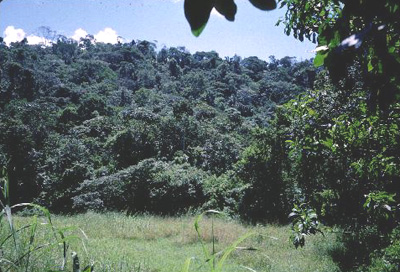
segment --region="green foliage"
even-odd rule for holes
[[[152,131],[148,131],[145,127],[141,127],[137,126],[135,131],[129,130],[125,130],[117,133],[113,138],[109,140],[108,145],[112,150],[116,160],[118,168],[124,168],[130,165],[136,164],[140,161],[154,156],[154,149],[151,144],[152,142]]]
[[[249,185],[244,191],[244,195],[240,202],[239,209],[240,214],[243,218],[254,222],[259,221],[272,221],[285,222],[291,196],[284,178],[285,167],[283,158],[285,151],[283,148],[284,143],[283,139],[277,130],[266,129],[262,130],[260,129],[253,134],[252,145],[243,152],[241,160],[237,164],[237,175],[242,181],[246,181]]]
[[[145,212],[149,212],[161,214],[174,214],[187,211],[188,209],[200,207],[205,200],[202,184],[207,174],[187,164],[180,164],[168,163],[151,159],[147,159],[140,162],[136,165],[124,169],[112,175],[84,181],[77,190],[77,195],[73,198],[75,210],[92,210],[101,211],[106,209],[113,210],[126,210],[130,213]]]
[[[371,216],[375,218],[377,220],[388,220],[394,213],[393,209],[396,209],[390,205],[392,205],[396,203],[395,199],[393,198],[397,195],[395,194],[388,194],[387,192],[383,192],[379,191],[380,192],[372,192],[367,195],[366,196],[366,200],[363,206]]]
[[[341,106],[336,105],[336,111],[328,112],[331,106],[321,107],[322,103],[329,103],[329,94],[316,93],[308,96],[299,101],[290,102],[290,118],[293,128],[292,136],[287,140],[290,150],[289,155],[298,174],[298,182],[306,194],[312,198],[319,192],[331,189],[334,197],[339,199],[335,206],[336,212],[353,213],[355,207],[361,208],[364,203],[364,196],[362,192],[391,187],[392,180],[397,175],[398,163],[391,155],[397,148],[396,137],[397,131],[391,127],[397,127],[397,116],[389,125],[386,118],[381,118],[377,115],[367,115],[365,102],[356,97],[346,98]],[[362,179],[362,183],[350,182]],[[345,191],[341,184],[347,184]]]
[[[388,243],[388,233],[398,225],[397,208],[399,201],[397,197],[398,187],[397,182],[400,165],[396,155],[399,147],[398,134],[398,119],[397,104],[390,106],[391,111],[385,115],[378,111],[368,111],[365,95],[365,91],[355,88],[350,95],[345,86],[328,92],[333,87],[326,83],[322,91],[311,91],[284,105],[277,116],[276,124],[283,124],[282,135],[285,139],[286,160],[290,166],[283,176],[292,186],[295,198],[302,202],[308,202],[325,224],[331,225],[338,224],[348,228],[349,234],[344,239],[349,252],[347,258],[342,257],[341,261],[345,267],[358,266],[369,263],[369,254],[375,250],[386,247]],[[304,236],[297,235],[298,244],[301,245]],[[350,69],[353,80],[357,81],[356,73]]]
[[[70,81],[77,84],[92,83],[98,83],[107,80],[112,80],[116,79],[117,75],[108,67],[108,63],[102,61],[92,60],[79,60],[71,64],[73,71],[70,77]]]
[[[311,234],[316,235],[318,232],[323,234],[319,227],[320,223],[319,223],[316,211],[310,208],[308,208],[306,204],[303,203],[299,205],[295,204],[289,216],[292,222],[292,234],[290,238],[292,242],[296,248],[305,246],[305,237]]]
[[[7,167],[13,192],[11,203],[30,202],[38,203],[57,213],[70,213],[89,210],[127,210],[132,213],[151,212],[162,214],[182,213],[190,209],[217,208],[233,214],[245,207],[257,210],[255,200],[265,203],[263,216],[275,220],[278,213],[291,205],[282,208],[285,197],[274,197],[264,202],[264,196],[271,196],[274,189],[288,189],[279,182],[263,183],[262,175],[245,166],[235,167],[243,150],[250,145],[251,131],[258,126],[265,126],[273,116],[277,104],[285,102],[312,86],[314,70],[310,61],[296,61],[292,56],[279,60],[271,57],[271,63],[252,57],[242,59],[238,56],[222,59],[215,51],[190,53],[184,47],[156,49],[155,45],[146,41],[135,41],[116,45],[95,43],[87,37],[79,44],[63,37],[50,47],[31,46],[24,42],[1,46],[0,75],[0,164]],[[234,11],[232,5],[227,9],[223,2],[218,2],[218,10],[230,19]],[[245,193],[247,198],[246,205],[241,205]],[[268,188],[266,194],[256,188]],[[257,213],[247,212],[249,218]],[[262,173],[275,173],[271,169]],[[267,159],[272,162],[276,156]]]
[[[373,254],[373,258],[371,264],[367,269],[367,271],[375,272],[379,271],[392,272],[398,271],[400,267],[400,228],[398,227],[394,229],[390,236],[390,244],[385,248],[380,251]]]
[[[236,177],[233,172],[228,172],[227,174],[223,174],[219,176],[213,175],[209,177],[205,180],[203,185],[205,193],[207,197],[207,202],[203,206],[204,208],[209,209],[214,208],[222,211],[227,214],[234,216],[238,213],[239,209],[239,204],[241,200],[248,185],[241,180]]]
[[[343,82],[338,85],[332,84],[324,71],[317,75],[314,87],[321,90],[311,90],[277,108],[275,118],[267,129],[258,133],[237,164],[239,177],[252,183],[242,199],[242,205],[249,199],[245,213],[256,212],[249,218],[274,218],[271,211],[280,210],[279,214],[289,213],[287,206],[297,202],[307,203],[307,207],[297,207],[292,239],[297,246],[303,245],[307,234],[318,232],[320,221],[327,225],[339,225],[346,229],[343,240],[348,251],[337,258],[345,269],[369,264],[371,253],[387,247],[389,243],[389,234],[398,224],[398,181],[400,162],[395,154],[399,152],[399,120],[398,104],[392,104],[386,112],[372,108],[367,99],[368,91],[362,88],[363,78],[359,71],[357,62],[347,70],[348,77],[353,82],[350,86]]]
[[[290,34],[302,41],[304,37],[318,44],[316,57],[314,63],[318,66],[325,65],[329,70],[331,78],[336,82],[340,80],[348,80],[345,68],[351,66],[355,59],[359,61],[363,75],[368,83],[366,87],[370,93],[372,103],[386,109],[392,103],[398,100],[400,78],[396,72],[400,66],[399,52],[400,48],[399,40],[400,36],[399,21],[400,12],[399,5],[396,1],[350,1],[344,0],[318,1],[310,1],[294,0],[286,1],[280,0],[280,5],[288,7],[284,21],[286,35]]]
[[[91,93],[87,93],[89,94],[86,94],[81,98],[81,102],[77,110],[77,113],[82,120],[86,120],[95,117],[100,114],[101,115],[106,115],[108,110],[106,103],[102,97],[101,97],[97,94]]]

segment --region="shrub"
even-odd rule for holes
[[[146,159],[133,166],[124,169],[114,174],[96,179],[90,180],[86,180],[78,189],[77,196],[73,198],[75,209],[80,211],[91,210],[126,210],[130,213],[143,212],[147,212],[161,214],[175,214],[179,212],[183,212],[191,208],[200,207],[205,201],[205,197],[202,185],[207,176],[205,172],[192,167],[188,163],[179,164],[152,159]]]
[[[233,214],[237,214],[239,207],[240,200],[242,199],[244,192],[248,185],[243,183],[241,180],[234,176],[233,172],[231,170],[228,174],[224,174],[219,176],[213,175],[206,179],[204,183],[204,190],[207,197],[207,202],[203,205],[207,209],[215,209],[223,211],[225,213],[233,215]]]
[[[380,251],[375,252],[373,255],[371,264],[367,271],[374,272],[379,272],[383,271],[388,272],[395,272],[400,271],[400,227],[396,227],[398,228],[394,229],[390,237],[390,245]]]

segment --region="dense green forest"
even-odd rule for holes
[[[220,58],[216,52],[198,52],[191,54],[183,47],[158,49],[149,41],[135,41],[113,45],[94,42],[90,35],[78,43],[61,36],[51,47],[29,46],[26,41],[0,46],[0,164],[8,173],[11,203],[32,202],[49,208],[52,212],[70,214],[88,211],[122,211],[128,214],[147,213],[162,215],[176,215],[191,211],[198,212],[209,209],[221,210],[247,223],[292,223],[292,241],[296,247],[304,246],[307,235],[328,232],[330,227],[340,228],[345,250],[331,253],[343,271],[400,271],[400,116],[399,91],[400,81],[399,4],[395,1],[277,1],[289,8],[283,21],[286,32],[301,40],[307,38],[319,43],[315,60],[299,61],[291,57],[277,59],[272,56],[266,61],[253,57]],[[193,19],[195,8],[188,6],[186,15],[196,36],[201,34],[215,2],[206,1],[205,16]]]
[[[123,44],[93,44],[88,38],[79,44],[70,40],[60,40],[51,47],[29,46],[24,41],[7,47],[3,44],[1,50],[1,162],[8,170],[12,203],[35,201],[55,212],[70,213],[92,209],[100,211],[109,210],[127,210],[131,212],[152,212],[164,214],[175,214],[191,208],[209,207],[228,210],[235,213],[254,203],[243,198],[253,193],[252,180],[248,179],[252,166],[240,160],[242,152],[249,147],[256,128],[265,129],[269,124],[278,106],[311,87],[316,73],[310,60],[298,62],[293,58],[287,57],[280,60],[271,57],[269,63],[254,57],[242,59],[237,56],[223,60],[214,52],[198,52],[192,55],[183,48],[163,48],[157,52],[154,45],[146,41],[135,41]],[[270,210],[247,215],[258,219],[274,219],[282,211],[288,211],[286,206],[273,212],[275,217],[269,218]],[[270,200],[275,206],[284,199]]]

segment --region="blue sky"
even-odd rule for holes
[[[243,57],[254,56],[267,60],[270,55],[274,55],[279,58],[286,56],[294,56],[300,59],[312,58],[314,54],[309,52],[316,46],[307,41],[301,42],[285,35],[282,26],[276,28],[275,23],[284,14],[284,10],[276,10],[269,12],[261,11],[255,8],[246,0],[235,0],[238,7],[235,22],[229,22],[214,11],[203,33],[197,38],[192,35],[183,10],[183,0],[4,0],[0,4],[0,35],[4,37],[8,36],[8,40],[26,37],[33,43],[38,40],[38,27],[47,26],[61,34],[70,37],[87,33],[94,35],[98,41],[115,42],[118,35],[128,41],[135,39],[153,41],[157,41],[158,48],[174,46],[185,46],[190,52],[215,50],[222,57],[236,54]]]

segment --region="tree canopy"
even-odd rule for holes
[[[249,138],[254,127],[267,125],[278,105],[311,87],[315,71],[310,61],[297,61],[293,58],[274,59],[270,64],[256,57],[242,58],[238,56],[223,59],[215,52],[198,52],[191,54],[184,47],[156,49],[152,42],[136,41],[115,45],[91,42],[88,36],[79,42],[60,38],[51,46],[28,45],[25,41],[0,46],[0,89],[0,164],[7,168],[13,193],[12,203],[32,201],[38,202],[57,212],[83,211],[90,208],[117,210],[127,209],[163,213],[174,213],[192,207],[216,203],[221,207],[227,206],[232,211],[237,211],[241,192],[246,181],[227,182],[242,151],[248,144],[244,139]],[[168,200],[167,195],[182,194],[183,198],[168,209],[161,208]],[[210,191],[216,189],[213,179],[224,185],[229,191],[217,190],[217,196]],[[151,190],[155,193],[137,201],[137,195],[146,190]],[[109,192],[122,193],[121,200],[110,200]],[[184,191],[193,190],[193,202]]]

